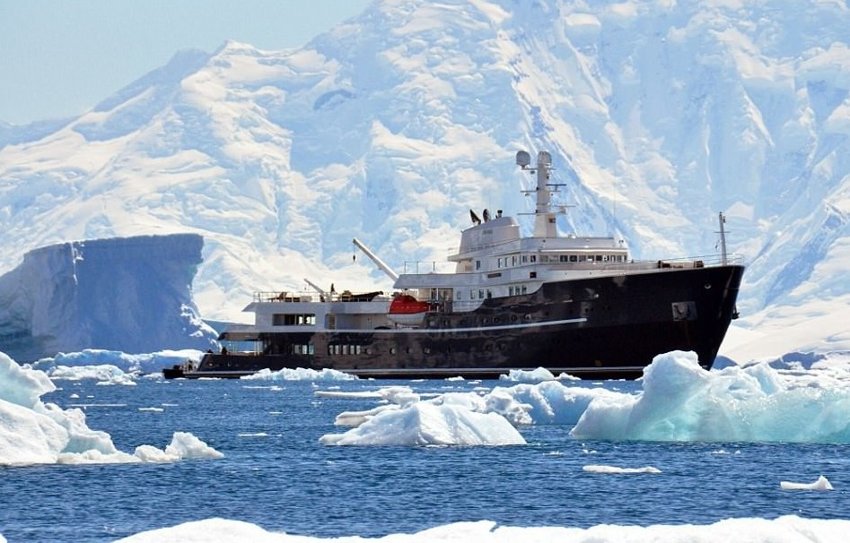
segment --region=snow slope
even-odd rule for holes
[[[655,258],[716,253],[716,212],[727,212],[730,245],[749,265],[739,303],[742,315],[722,352],[740,360],[794,351],[850,349],[850,278],[843,271],[850,254],[850,48],[850,12],[844,2],[614,1],[593,2],[484,0],[382,0],[298,50],[266,51],[230,41],[211,54],[187,50],[79,117],[53,126],[3,127],[0,136],[0,224],[21,241],[0,256],[0,267],[13,268],[27,249],[71,239],[190,232],[202,234],[207,242],[193,292],[205,318],[236,319],[254,290],[302,288],[303,278],[344,288],[390,288],[390,282],[363,257],[352,263],[350,237],[358,236],[399,272],[442,262],[468,220],[468,209],[504,209],[506,214],[528,211],[532,204],[518,192],[532,183],[512,165],[518,148],[552,151],[563,203],[576,205],[558,225],[565,232],[615,234],[628,240],[636,257]]]

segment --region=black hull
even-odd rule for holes
[[[468,378],[495,378],[511,369],[545,368],[557,375],[563,371],[584,379],[637,378],[656,355],[674,350],[695,351],[703,368],[710,368],[735,312],[735,302],[744,267],[735,265],[714,267],[677,269],[608,277],[595,277],[547,283],[535,294],[487,300],[474,312],[452,313],[450,306],[428,315],[421,329],[349,330],[271,334],[260,338],[264,346],[264,354],[206,354],[196,370],[182,373],[183,377],[240,377],[266,368],[275,371],[285,368],[335,369],[363,377],[386,378],[441,378],[457,376]],[[313,345],[313,354],[295,354],[298,345]]]

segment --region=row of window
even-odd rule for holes
[[[358,345],[328,345],[328,355],[349,355],[372,354],[372,348]],[[393,355],[398,354],[412,354],[420,350],[412,347],[407,347],[400,349],[396,347],[390,347],[388,352]],[[481,348],[485,351],[500,350],[504,350],[508,347],[504,344],[500,343],[498,345],[486,344]],[[421,353],[426,354],[431,354],[432,350],[428,347],[421,347]],[[450,347],[446,352],[451,352]]]
[[[315,314],[273,314],[272,321],[274,326],[303,326],[308,325],[313,327],[316,323],[316,319]]]
[[[291,352],[294,354],[298,354],[311,355],[315,354],[315,349],[312,343],[306,344],[295,344],[291,346]]]
[[[516,266],[520,263],[524,264],[531,263],[536,263],[537,259],[536,255],[521,255],[523,256],[513,255],[515,256],[499,258],[497,260],[497,268],[507,267],[512,266]]]
[[[488,299],[493,297],[493,291],[490,289],[470,289],[468,292],[469,296],[469,300],[473,300],[477,299],[481,300],[486,298]],[[528,285],[508,285],[507,296],[523,295],[528,293]],[[456,300],[461,301],[463,298],[463,293],[459,289],[456,293]]]
[[[357,355],[365,354],[367,355],[372,354],[372,348],[367,346],[347,344],[332,344],[328,346],[328,355],[336,356]],[[292,354],[315,355],[315,346],[311,343],[306,344],[296,344],[290,346]],[[396,347],[392,347],[388,350],[390,354],[412,354],[419,349],[411,347],[407,347],[400,349]],[[486,351],[494,350],[493,346],[489,344],[485,344],[482,349]],[[428,347],[422,347],[421,352],[425,354],[430,354],[432,350]],[[506,346],[500,343],[495,348],[499,350],[504,350]]]
[[[541,256],[541,262],[557,262],[564,263],[568,262],[572,263],[593,262],[626,262],[626,255],[619,254],[587,255],[582,254],[578,255],[574,254],[568,255],[557,255]]]
[[[598,254],[594,255],[576,254],[562,254],[558,255],[540,255],[540,263],[569,263],[596,262],[626,262],[626,255],[622,254]],[[497,269],[515,266],[520,264],[537,263],[537,255],[514,255],[509,257],[499,257],[497,260]],[[480,261],[476,261],[476,270],[481,268]]]

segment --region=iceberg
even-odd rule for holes
[[[190,433],[175,432],[171,442],[164,450],[148,445],[138,446],[133,455],[116,449],[109,434],[91,429],[87,426],[84,412],[79,409],[63,409],[55,404],[42,402],[41,396],[56,389],[47,374],[39,370],[21,367],[6,354],[0,352],[0,466],[12,466],[40,464],[128,463],[133,462],[171,462],[183,459],[218,458],[224,456]]]
[[[667,441],[850,443],[850,383],[824,374],[815,380],[811,375],[781,374],[767,364],[757,364],[746,367],[728,367],[719,371],[706,371],[698,365],[696,355],[690,352],[675,351],[657,356],[645,370],[640,393],[600,395],[592,400],[571,432],[573,437],[583,439]]]
[[[372,445],[433,446],[456,445],[472,446],[479,445],[517,445],[526,443],[519,432],[506,418],[495,412],[478,412],[468,400],[476,396],[450,394],[423,401],[417,395],[402,387],[389,387],[379,394],[397,403],[379,406],[372,410],[359,412],[344,412],[337,417],[336,424],[355,427],[342,434],[326,434],[320,438],[320,442],[327,445]],[[451,398],[463,400],[451,402]]]
[[[126,373],[118,367],[106,364],[107,365],[75,366],[57,366],[47,371],[48,376],[53,380],[64,380],[77,381],[86,379],[97,380],[99,384],[115,384],[133,386],[136,384],[132,375]]]
[[[432,404],[421,402],[401,409],[381,412],[357,427],[343,434],[326,434],[319,439],[321,443],[329,445],[400,445],[404,446],[449,445],[521,445],[526,443],[517,430],[503,417],[494,413],[479,413],[457,406]]]
[[[579,380],[579,378],[566,373],[562,373],[557,377],[545,368],[539,367],[533,370],[529,370],[511,369],[507,375],[500,375],[499,379],[505,381],[509,381],[527,383],[533,383],[558,380]]]
[[[602,465],[587,465],[582,468],[585,472],[601,474],[660,474],[661,470],[652,466],[647,466],[639,468],[626,468],[614,466]]]
[[[325,368],[318,370],[307,368],[284,368],[277,371],[272,371],[268,369],[261,370],[251,375],[241,377],[242,380],[283,381],[329,381],[356,380],[357,377],[341,371]]]
[[[821,475],[817,480],[812,483],[802,483],[783,481],[780,482],[780,488],[784,490],[807,490],[826,491],[833,490],[833,487],[829,481],[825,476]]]
[[[165,350],[149,353],[132,354],[114,350],[98,349],[85,349],[78,352],[66,353],[60,352],[54,356],[41,358],[31,364],[31,368],[43,370],[53,377],[57,372],[66,375],[78,372],[82,375],[87,373],[86,366],[108,366],[113,367],[127,374],[155,374],[160,377],[162,369],[186,362],[188,360],[199,360],[203,353],[196,349]]]
[[[32,361],[62,352],[74,352],[93,347],[127,352],[146,353],[168,348],[189,348],[203,350],[215,346],[216,332],[200,319],[191,288],[196,269],[202,261],[203,238],[195,234],[174,234],[162,236],[142,236],[71,242],[35,249],[25,254],[19,266],[0,277],[0,339],[3,351],[19,361]]]

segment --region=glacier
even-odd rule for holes
[[[511,163],[517,148],[552,151],[563,204],[574,206],[558,224],[563,232],[615,235],[628,240],[636,257],[655,259],[716,253],[715,216],[727,212],[730,248],[749,264],[738,302],[741,313],[720,353],[734,360],[850,349],[850,279],[843,270],[850,255],[850,50],[847,36],[850,14],[845,2],[665,2],[604,0],[597,2],[483,0],[442,2],[381,0],[297,50],[269,51],[230,41],[211,53],[189,49],[74,119],[0,129],[0,224],[19,241],[0,256],[0,269],[12,269],[29,249],[70,240],[195,232],[207,240],[193,290],[204,318],[245,321],[241,311],[255,290],[298,290],[305,278],[350,289],[389,290],[389,281],[364,259],[351,261],[353,232],[398,271],[444,261],[471,209],[503,209],[513,215],[533,206],[518,193],[531,184]]]
[[[165,349],[186,349],[205,350],[215,345],[216,332],[202,321],[192,296],[192,283],[196,268],[200,264],[203,239],[195,234],[173,234],[166,236],[146,236],[70,242],[39,248],[25,253],[22,264],[0,277],[0,349],[19,361],[33,361],[61,353],[76,352],[93,347],[130,353],[145,353]]]

